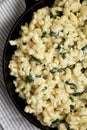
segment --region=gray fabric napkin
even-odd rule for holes
[[[25,9],[25,4],[24,0],[0,0],[0,130],[40,130],[37,128],[28,121],[21,115],[12,102],[9,97],[7,93],[3,79],[2,68],[2,61],[3,51],[5,43],[6,40],[9,33],[11,29],[11,28],[15,22]]]

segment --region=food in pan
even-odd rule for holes
[[[9,65],[10,71],[10,75],[11,75],[17,78],[13,82],[15,86],[15,91],[20,94],[18,95],[26,101],[26,105],[24,111],[28,113],[34,114],[39,121],[45,126],[56,127],[60,130],[87,130],[87,1],[85,0],[82,2],[79,0],[62,0],[59,2],[56,0],[51,8],[47,7],[42,8],[34,12],[31,22],[21,26],[21,30],[20,32],[21,36],[17,39],[10,41],[10,45],[18,47],[12,56]]]

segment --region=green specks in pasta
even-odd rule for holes
[[[82,94],[87,93],[87,89],[83,90],[85,91],[79,92],[72,93],[73,96],[81,96]]]
[[[73,65],[69,65],[65,68],[73,69],[75,66],[75,64],[71,64]]]
[[[67,66],[65,68],[61,68],[55,67],[49,71],[52,73],[53,74],[57,72],[63,72],[67,69],[69,68],[70,69],[74,67],[76,65],[71,65]]]
[[[57,72],[62,72],[66,70],[66,68],[59,68],[55,67],[49,71],[53,74]]]
[[[76,45],[74,43],[73,45],[69,45],[70,50],[72,48],[74,51],[76,47]]]
[[[43,86],[45,87],[40,91],[44,91],[47,90],[48,87],[47,86]]]
[[[69,97],[72,103],[73,102],[74,102],[73,98],[74,97],[70,96]]]
[[[66,52],[60,52],[61,57],[64,59],[66,58]]]
[[[74,108],[74,105],[71,104],[70,107],[71,112]]]
[[[70,128],[68,123],[67,130],[74,130]]]
[[[60,43],[62,44],[57,44],[59,45],[55,48],[59,50],[63,48],[64,44]]]
[[[56,67],[55,67],[49,71],[53,74],[57,72],[58,72],[58,68]]]
[[[62,13],[64,12],[56,10],[55,13],[55,15],[51,13],[50,14],[50,18],[52,18],[57,19],[55,18],[60,17],[64,14]]]
[[[82,51],[87,52],[87,43],[83,48],[82,46]]]
[[[39,74],[35,74],[36,79],[37,78],[41,78],[42,76]]]
[[[82,92],[75,92],[77,93],[72,93],[73,96],[80,96],[84,93]]]
[[[53,121],[51,125],[52,128],[54,128],[58,126],[60,124],[65,122],[65,120],[58,119],[54,121]]]
[[[71,89],[76,89],[77,87],[78,86],[74,83],[70,83],[72,82],[65,81],[65,82],[68,86],[69,84]]]
[[[53,31],[51,31],[50,34],[51,36],[55,37],[59,36],[57,35],[59,34]]]
[[[34,82],[34,81],[33,77],[31,73],[29,73],[29,75],[25,77],[25,81],[26,83],[30,83]]]
[[[63,14],[63,12],[61,11],[56,10],[56,16],[62,16]]]
[[[45,31],[43,31],[41,37],[42,38],[44,38],[46,36],[47,32]]]
[[[82,67],[81,72],[84,73],[86,69],[84,67],[83,69]]]
[[[55,20],[56,16],[57,15],[53,15],[51,12],[50,14],[50,18],[54,18]]]
[[[39,63],[40,64],[42,64],[42,61],[38,58],[34,57],[36,56],[30,55],[29,57],[29,61],[35,61]]]

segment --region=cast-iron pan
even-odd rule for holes
[[[3,55],[3,73],[4,79],[8,93],[9,93],[10,97],[17,108],[22,114],[25,118],[39,128],[43,130],[56,130],[56,128],[52,128],[41,125],[39,121],[31,114],[26,114],[24,111],[25,104],[24,100],[19,97],[17,93],[15,93],[15,86],[13,85],[13,81],[14,77],[10,76],[10,70],[8,68],[9,61],[11,60],[11,57],[14,52],[16,48],[17,47],[11,46],[10,47],[9,41],[13,39],[13,40],[19,37],[19,34],[20,26],[25,24],[27,22],[29,23],[31,20],[33,12],[40,8],[44,7],[45,6],[49,6],[49,7],[53,4],[54,0],[41,0],[37,1],[33,0],[25,0],[26,4],[26,9],[25,11],[16,22],[11,30],[11,31],[7,39],[4,50]]]

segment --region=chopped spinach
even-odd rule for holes
[[[40,78],[42,76],[39,74],[35,74],[35,77]]]
[[[58,126],[60,124],[65,122],[65,120],[58,119],[54,121],[53,121],[51,125],[52,128],[54,128]]]
[[[59,68],[55,67],[51,70],[49,71],[52,73],[61,72],[65,71],[65,68]]]
[[[74,101],[72,96],[69,97],[72,102]]]
[[[25,77],[25,81],[26,83],[30,83],[34,82],[34,80],[31,73],[28,73],[30,74]]]
[[[73,51],[76,47],[75,43],[74,45],[69,45],[70,50],[72,47]]]
[[[72,129],[68,126],[67,125],[67,130],[74,130]]]
[[[29,58],[30,61],[35,61],[39,63],[40,64],[42,64],[42,61],[38,58],[37,58],[32,55],[30,55]]]
[[[42,38],[46,36],[47,32],[45,31],[43,31],[41,37]]]
[[[58,72],[62,72],[66,70],[66,68],[60,68],[59,67]]]
[[[62,48],[63,44],[57,44],[59,45],[55,48],[59,50]]]
[[[51,12],[50,14],[50,18],[54,18],[54,20],[57,16],[52,14]]]
[[[85,91],[80,92],[72,93],[72,96],[80,96],[84,93],[87,93],[87,89],[83,90]]]
[[[50,35],[55,37],[58,36],[58,33],[57,33],[53,31],[52,32],[51,30]]]
[[[54,18],[54,19],[58,17],[56,16],[60,16],[60,18],[63,14],[63,12],[61,11],[56,10],[55,12],[56,14],[55,15],[51,13],[50,14],[50,18]]]
[[[81,72],[84,73],[86,69],[84,67],[83,69],[82,67]]]
[[[70,106],[71,112],[74,108],[74,105],[71,104]]]
[[[43,91],[47,89],[47,86],[46,86],[40,91]]]
[[[71,130],[69,126],[67,129],[67,130]]]
[[[61,11],[56,10],[56,16],[62,16],[63,14],[63,12]]]
[[[60,54],[63,59],[67,58],[66,57],[66,52],[61,52]]]
[[[67,81],[65,81],[66,84],[71,86],[71,89],[73,89],[77,88],[77,85],[74,83],[70,83]]]
[[[87,43],[83,48],[82,46],[82,51],[87,51]]]
[[[71,65],[67,66],[65,68],[61,68],[55,67],[49,71],[54,74],[54,73],[58,72],[62,72],[66,70],[67,68],[71,68],[70,69],[74,67],[76,65]]]
[[[70,68],[70,69],[75,67],[75,64],[71,65],[70,65],[65,68]]]
[[[84,93],[82,92],[75,92],[77,93],[72,93],[73,96],[80,96]]]
[[[54,73],[58,72],[58,68],[56,67],[55,67],[49,71],[52,73]]]

